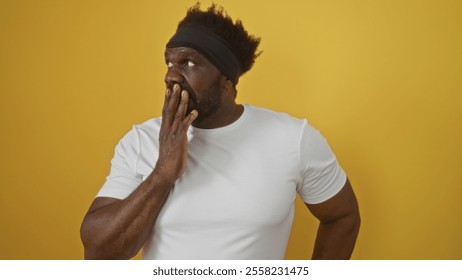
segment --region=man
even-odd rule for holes
[[[252,68],[260,40],[247,34],[240,21],[235,22],[214,5],[202,12],[197,4],[188,10],[186,17],[179,24],[176,33],[167,44],[165,54],[167,72],[165,77],[166,89],[162,118],[155,118],[135,127],[117,144],[110,174],[85,217],[80,231],[87,259],[128,259],[134,256],[143,248],[143,257],[147,259],[283,259],[293,220],[295,199],[297,192],[320,222],[313,255],[314,259],[348,259],[352,253],[360,223],[357,201],[347,178],[323,137],[305,121],[257,107],[236,103],[236,86],[240,76]]]

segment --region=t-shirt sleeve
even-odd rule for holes
[[[119,142],[116,147],[114,155],[111,161],[111,166],[110,173],[102,187],[96,197],[109,197],[121,199],[124,199],[130,195],[142,182],[142,176],[136,172],[140,148],[140,139],[135,126],[133,129],[126,134]]]
[[[335,156],[326,140],[318,130],[308,124],[305,119],[303,123],[300,142],[300,179],[297,185],[297,191],[302,199],[309,204],[317,204],[325,201],[337,194],[343,187],[346,181],[346,175],[337,161]]]

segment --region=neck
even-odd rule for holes
[[[244,107],[240,104],[235,103],[231,105],[219,108],[219,110],[208,118],[200,121],[194,121],[192,125],[197,128],[206,129],[213,129],[227,126],[238,120],[244,111]]]

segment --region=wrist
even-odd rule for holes
[[[151,173],[146,179],[150,185],[155,185],[158,187],[164,188],[168,188],[170,189],[174,184],[177,178],[174,177],[170,175],[169,176],[167,172],[164,172],[163,168],[156,166]]]

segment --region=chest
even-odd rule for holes
[[[296,155],[280,149],[238,143],[232,144],[220,142],[216,143],[197,143],[191,140],[186,171],[177,181],[157,221],[159,226],[188,228],[195,227],[231,227],[235,226],[250,227],[270,227],[282,223],[291,213],[296,193],[295,187],[297,178],[296,165]]]

